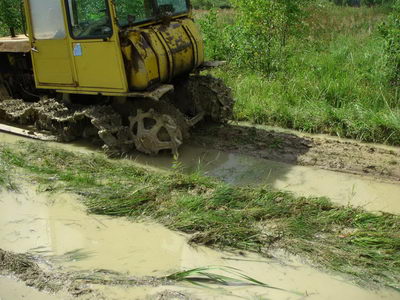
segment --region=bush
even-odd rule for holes
[[[306,3],[311,0],[274,0],[270,1],[260,0],[232,0],[235,11],[230,13],[234,15],[231,17],[231,22],[222,22],[217,16],[215,11],[210,12],[207,16],[200,21],[203,31],[208,51],[207,54],[209,59],[228,59],[234,66],[244,69],[249,69],[259,71],[263,73],[269,73],[279,69],[287,56],[286,48],[288,40],[302,28],[302,21],[305,14],[304,8]]]

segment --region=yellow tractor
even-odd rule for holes
[[[26,35],[0,38],[0,119],[3,124],[18,124],[29,128],[34,126],[35,130],[49,132],[65,142],[78,138],[93,138],[102,142],[105,149],[114,152],[128,152],[134,149],[150,154],[156,154],[162,150],[168,150],[177,155],[178,148],[188,136],[190,127],[203,120],[225,122],[231,117],[233,102],[230,91],[218,78],[200,75],[200,70],[218,65],[204,61],[204,45],[198,28],[193,19],[189,1],[185,0],[24,0],[24,18],[26,22]],[[2,130],[14,127],[3,125]]]

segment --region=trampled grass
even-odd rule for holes
[[[136,218],[151,218],[172,229],[192,234],[192,242],[224,248],[229,247],[257,252],[265,255],[271,247],[281,248],[310,259],[313,263],[335,270],[347,273],[368,281],[373,281],[397,287],[400,277],[400,217],[387,214],[375,214],[351,207],[340,207],[323,198],[313,198],[295,197],[291,194],[274,190],[267,186],[257,188],[235,187],[202,176],[198,174],[186,175],[175,172],[168,174],[153,173],[124,161],[111,161],[100,155],[76,154],[52,148],[46,148],[41,144],[23,143],[11,147],[0,146],[0,162],[21,169],[32,177],[48,190],[64,190],[79,194],[91,213]]]
[[[238,120],[246,120],[254,123],[275,125],[313,133],[324,133],[366,141],[400,145],[400,91],[398,87],[391,86],[386,57],[384,53],[385,44],[377,29],[380,23],[384,21],[390,10],[380,7],[366,8],[337,7],[329,5],[325,7],[314,6],[310,9],[304,33],[289,40],[285,52],[286,57],[285,62],[276,72],[265,74],[246,69],[240,69],[229,63],[225,69],[214,71],[215,75],[223,78],[233,90],[236,99],[235,116]],[[212,43],[218,43],[222,41],[208,41],[208,46],[217,49]],[[221,20],[225,20],[227,15],[225,11]]]

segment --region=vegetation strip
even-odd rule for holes
[[[14,166],[29,172],[48,191],[61,189],[79,194],[91,213],[115,216],[126,216],[135,218],[150,217],[172,229],[192,234],[192,242],[220,247],[231,247],[266,254],[273,247],[285,249],[292,253],[307,257],[314,263],[330,269],[353,275],[357,278],[398,288],[400,280],[400,217],[395,215],[369,213],[357,208],[336,206],[327,199],[296,197],[288,193],[276,191],[268,187],[250,188],[234,187],[197,174],[185,175],[175,172],[169,175],[150,172],[125,161],[113,161],[100,154],[79,154],[53,148],[37,143],[24,142],[14,146],[0,145],[0,163],[9,169]],[[5,180],[0,180],[4,185]]]
[[[327,1],[303,0],[299,1],[231,0],[233,9],[196,13],[205,38],[207,55],[210,60],[225,60],[229,62],[223,69],[212,72],[216,77],[223,78],[228,86],[232,87],[236,99],[235,112],[237,119],[255,123],[273,125],[315,133],[324,133],[366,141],[400,145],[400,43],[400,0],[395,1],[396,6],[390,8],[391,1],[381,1],[381,5],[356,7],[338,6]]]

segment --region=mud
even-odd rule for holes
[[[91,299],[231,299],[235,298],[300,299],[400,299],[400,293],[388,289],[372,290],[357,286],[347,279],[337,274],[327,274],[305,264],[296,257],[278,252],[268,259],[250,253],[220,252],[204,247],[193,247],[187,243],[190,237],[170,231],[157,224],[149,223],[132,223],[126,219],[87,215],[82,206],[74,196],[63,194],[44,195],[36,193],[31,186],[24,186],[21,193],[1,192],[0,197],[0,248],[22,254],[7,254],[25,266],[48,276],[47,284],[64,285],[70,280],[88,285],[93,292],[80,297],[91,297]],[[181,283],[172,285],[158,280],[134,280],[129,278],[161,278],[174,272],[212,265],[234,267],[256,279],[284,290],[277,290],[253,286],[208,286],[208,288]],[[12,289],[7,287],[0,293],[10,293]],[[7,264],[6,270],[14,269],[12,264]],[[67,280],[63,281],[59,274],[66,276]],[[39,271],[37,265],[41,263]]]
[[[366,144],[348,140],[331,138],[321,135],[317,136],[300,134],[293,131],[285,131],[274,128],[263,126],[252,127],[245,123],[236,125],[232,124],[225,126],[203,126],[197,129],[193,134],[192,140],[195,145],[227,152],[232,152],[285,163],[306,166],[313,166],[324,169],[348,173],[371,176],[377,178],[400,182],[400,147],[387,147],[371,144]]]

